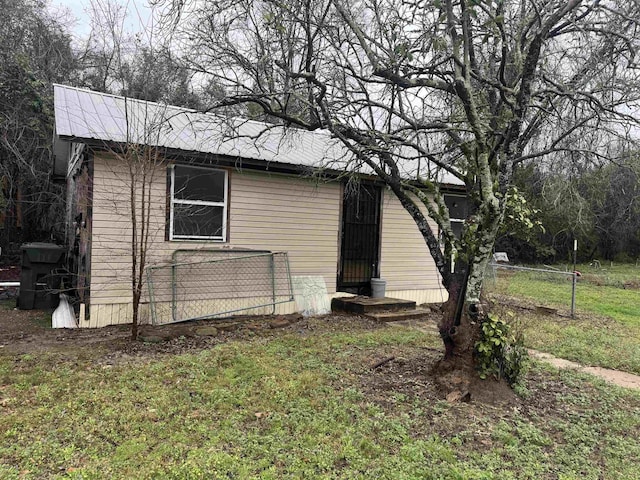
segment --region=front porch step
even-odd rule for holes
[[[393,322],[407,320],[421,320],[433,315],[432,309],[414,309],[412,310],[405,310],[381,312],[374,312],[363,314],[368,318],[382,322]]]
[[[364,314],[388,312],[403,310],[415,310],[416,306],[416,302],[386,297],[380,298],[374,298],[363,296],[357,296],[355,297],[341,297],[332,299],[331,305],[332,311],[339,311],[360,314]]]

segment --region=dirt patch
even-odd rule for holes
[[[408,357],[398,356],[376,368],[370,368],[362,373],[360,377],[361,386],[367,397],[383,405],[388,405],[392,397],[401,394],[410,399],[416,398],[438,400],[443,397],[431,373],[432,366],[442,357],[442,351],[435,349],[424,349]],[[375,355],[368,359],[371,366],[376,365],[382,358],[378,359]]]
[[[571,317],[569,309],[558,309],[552,308],[544,312],[540,311],[549,308],[528,299],[520,298],[497,294],[492,294],[490,298],[492,303],[491,311],[505,319],[509,317],[508,312],[535,315],[547,314],[547,317],[551,319],[556,318],[565,325],[573,325],[578,326],[582,324],[595,325],[605,328],[615,329],[619,327],[618,323],[610,317],[602,316],[594,313],[584,312],[576,312],[574,317]],[[556,310],[555,313],[550,310]]]
[[[160,326],[141,326],[140,341],[131,341],[129,325],[112,326],[96,329],[51,329],[50,312],[34,310],[26,311],[13,308],[15,302],[5,301],[0,304],[0,351],[5,354],[56,353],[70,359],[79,358],[103,364],[115,364],[135,358],[142,358],[168,354],[178,354],[201,350],[236,339],[248,339],[258,337],[270,337],[294,332],[300,335],[307,335],[332,331],[369,330],[382,327],[379,323],[363,317],[344,315],[329,315],[320,317],[304,318],[299,315],[265,316],[240,316],[228,319],[205,320]]]
[[[624,282],[623,287],[625,289],[636,290],[640,290],[640,280],[629,280]]]
[[[50,313],[36,310],[22,311],[15,308],[15,300],[6,300],[0,303],[0,344],[4,344],[14,340],[21,340],[33,335],[39,335],[43,333],[47,330],[47,322],[50,327]]]
[[[588,283],[597,286],[604,286],[606,283],[605,278],[604,278],[600,275],[593,274],[587,273],[582,273],[582,276],[578,279]]]
[[[560,375],[552,374],[540,368],[534,368],[528,372],[525,379],[526,387],[524,396],[517,396],[504,384],[481,380],[476,377],[471,386],[471,398],[467,401],[447,401],[443,391],[430,373],[431,367],[443,354],[440,349],[413,349],[409,351],[403,347],[402,353],[408,354],[386,363],[377,369],[362,371],[357,379],[359,388],[363,391],[367,402],[371,402],[379,406],[387,416],[406,415],[412,419],[412,427],[408,434],[415,438],[426,438],[435,435],[465,443],[464,452],[488,452],[496,448],[504,448],[505,436],[513,436],[513,442],[520,435],[526,436],[532,434],[526,429],[534,424],[542,436],[548,435],[548,441],[540,437],[541,454],[552,454],[559,444],[566,444],[567,440],[556,425],[573,421],[582,408],[587,414],[600,408],[593,386],[589,383],[565,384]],[[591,399],[578,407],[574,402],[567,402],[569,398]],[[539,478],[558,478],[551,473]],[[390,352],[380,352],[380,358]],[[603,453],[602,462],[606,461]]]
[[[382,364],[361,375],[361,385],[371,398],[375,398],[381,403],[386,403],[388,398],[399,393],[410,399],[416,398],[448,401],[452,403],[466,402],[481,403],[496,406],[508,407],[520,405],[520,401],[506,382],[490,378],[485,380],[479,379],[476,371],[443,368],[441,362],[444,350],[423,348],[413,355],[396,357]],[[381,362],[371,362],[375,365]]]
[[[509,311],[518,312],[528,312],[541,314],[543,313],[551,316],[566,317],[570,317],[570,309],[560,309],[548,307],[530,299],[513,297],[501,294],[492,294],[488,297],[491,303],[491,312],[497,313]]]

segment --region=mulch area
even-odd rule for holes
[[[17,355],[36,352],[62,354],[70,358],[78,356],[106,364],[114,364],[134,358],[142,359],[158,355],[194,352],[236,339],[267,338],[294,332],[300,335],[309,335],[321,332],[355,330],[368,330],[382,327],[379,323],[362,317],[346,315],[329,315],[304,319],[300,314],[262,317],[241,316],[230,319],[206,320],[158,326],[143,325],[140,329],[139,341],[131,341],[131,325],[118,325],[95,329],[50,329],[49,311],[28,310],[24,311],[14,308],[16,302],[4,300],[0,305],[0,353]]]
[[[527,375],[528,393],[526,397],[519,397],[505,385],[497,382],[477,380],[469,402],[448,402],[442,388],[431,373],[431,366],[441,357],[438,351],[427,351],[387,364],[378,371],[360,375],[360,387],[368,401],[377,404],[389,415],[405,414],[413,419],[410,435],[416,438],[428,438],[435,435],[447,438],[463,438],[467,451],[488,452],[501,444],[493,435],[495,425],[500,421],[513,425],[520,422],[540,424],[541,419],[552,430],[552,422],[565,421],[572,415],[573,407],[558,400],[568,395],[577,395],[586,392],[578,387],[564,384],[560,377],[537,370],[530,371]],[[431,408],[415,408],[416,402],[420,405],[431,405]],[[542,449],[551,451],[555,447],[550,443]]]
[[[360,384],[368,399],[373,400],[386,408],[393,408],[399,394],[410,401],[416,400],[447,401],[451,403],[473,403],[512,408],[520,405],[521,401],[505,381],[497,381],[493,379],[481,380],[474,370],[448,370],[442,366],[443,349],[426,347],[410,348],[403,346],[398,355],[378,367],[374,358],[369,359],[371,363],[370,372],[364,371],[360,372]]]

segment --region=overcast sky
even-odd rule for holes
[[[88,12],[90,9],[90,0],[49,0],[50,4],[50,8],[52,12],[62,15],[65,11],[71,13],[71,18],[60,18],[61,22],[68,25],[76,38],[86,37],[90,31],[90,18]],[[132,32],[140,30],[141,18],[143,23],[147,23],[151,15],[151,11],[148,6],[148,2],[143,0],[115,0],[120,4],[128,6],[129,14],[125,27]]]

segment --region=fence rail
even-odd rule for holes
[[[173,262],[168,265],[148,267],[147,278],[152,323],[155,325],[226,316],[251,310],[255,313],[268,314],[275,313],[276,305],[293,301],[293,291],[287,252],[266,252],[180,251],[173,255]],[[186,261],[175,261],[182,257]]]
[[[561,300],[556,300],[562,303],[570,304],[570,314],[574,318],[576,309],[576,298],[577,272],[519,266],[506,264],[490,263],[485,276],[485,285],[489,287],[489,290],[501,290],[497,286],[498,280],[502,280],[502,289],[508,292],[508,287],[509,283],[515,284],[520,283],[529,284],[530,296],[535,297],[533,290],[537,288],[544,288],[550,286]],[[505,274],[501,276],[498,272],[500,270],[510,271],[511,275],[520,273],[519,278],[520,282],[516,282]],[[519,293],[527,295],[527,289],[525,286]],[[564,280],[571,280],[570,284]]]

